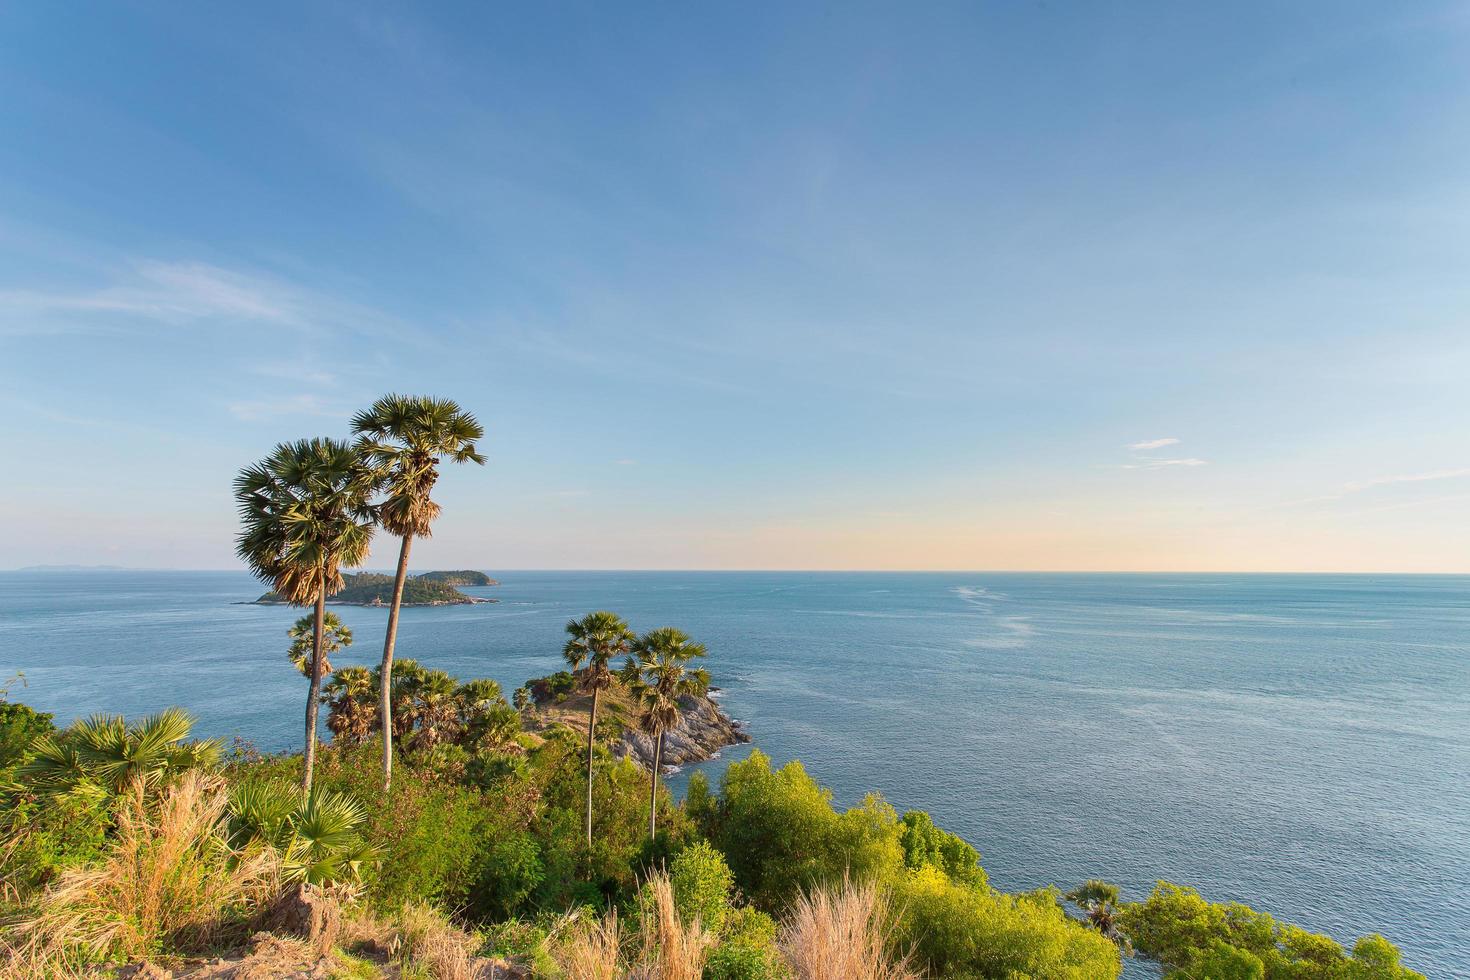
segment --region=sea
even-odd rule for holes
[[[406,609],[397,652],[462,677],[492,677],[507,691],[558,668],[566,620],[599,608],[619,612],[637,629],[676,625],[709,648],[708,667],[726,710],[745,723],[754,741],[703,765],[716,782],[724,766],[758,748],[779,765],[798,758],[844,807],[877,790],[900,810],[922,809],[978,847],[993,885],[1015,891],[1102,877],[1123,884],[1125,898],[1143,898],[1159,878],[1196,887],[1212,901],[1239,901],[1349,944],[1359,935],[1381,931],[1403,949],[1407,964],[1433,977],[1470,977],[1470,576],[926,573],[572,572],[487,570],[500,585],[465,591],[499,600],[492,604]],[[102,710],[134,716],[178,704],[195,714],[200,735],[244,738],[265,751],[299,744],[306,685],[286,658],[287,629],[299,610],[249,604],[264,588],[243,572],[108,572],[0,573],[0,680],[22,672],[8,696],[53,713],[61,723]],[[387,610],[337,606],[357,641],[333,663],[376,662]],[[1147,963],[1134,962],[1130,977],[1158,975]]]

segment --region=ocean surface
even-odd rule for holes
[[[566,619],[601,607],[622,613],[636,629],[675,624],[709,646],[709,669],[731,713],[746,722],[755,742],[706,765],[713,775],[754,746],[781,763],[796,757],[846,805],[877,789],[900,809],[921,808],[978,846],[993,883],[1010,891],[1105,876],[1139,899],[1161,878],[1192,885],[1214,900],[1239,900],[1350,944],[1360,934],[1380,930],[1404,949],[1407,963],[1435,978],[1470,975],[1470,576],[519,572],[488,570],[502,585],[469,591],[500,599],[498,604],[404,610],[398,652],[460,676],[493,676],[506,690],[557,668]],[[239,604],[264,590],[244,573],[0,573],[0,679],[23,670],[10,695],[68,720],[103,709],[134,715],[177,704],[195,712],[203,735],[245,737],[266,750],[297,746],[305,686],[284,655],[293,609]],[[386,610],[337,606],[359,642],[333,662],[374,662],[379,654]]]

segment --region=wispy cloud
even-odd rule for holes
[[[179,326],[246,323],[314,333],[339,331],[370,334],[402,329],[402,325],[381,312],[268,275],[243,272],[204,262],[140,260],[106,273],[103,284],[66,289],[0,289],[0,332],[11,334],[40,334],[93,333],[138,327],[139,323]]]
[[[1134,463],[1121,465],[1125,469],[1158,469],[1178,467],[1195,467],[1208,465],[1208,461],[1203,459],[1191,457],[1189,458],[1168,459],[1160,458],[1146,458]]]
[[[285,397],[235,402],[228,406],[229,413],[243,421],[256,421],[288,416],[345,417],[348,413],[346,408],[335,406],[312,394],[300,394]]]
[[[1466,477],[1470,477],[1470,466],[1411,474],[1394,475],[1346,483],[1343,488],[1345,493],[1353,493],[1376,487],[1407,483],[1416,483]]]
[[[277,363],[255,365],[249,369],[260,376],[312,385],[335,386],[339,380],[336,374],[313,367],[307,364]]]
[[[1121,464],[1120,469],[1151,470],[1173,468],[1190,468],[1208,465],[1208,461],[1197,457],[1175,458],[1141,455],[1146,452],[1178,445],[1183,441],[1175,437],[1165,437],[1128,444],[1127,448],[1135,458],[1133,462]]]
[[[1338,491],[1289,501],[1277,506],[1292,507],[1337,501],[1356,494],[1382,487],[1470,478],[1470,467],[1460,467],[1415,473],[1384,476],[1344,483]],[[1378,509],[1386,510],[1409,506],[1416,506],[1430,501],[1426,499],[1387,505]],[[1461,494],[1431,500],[1457,499]]]
[[[617,466],[632,466],[636,465],[636,460],[629,458],[622,458],[614,461]]]

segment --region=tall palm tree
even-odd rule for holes
[[[359,435],[359,449],[379,472],[386,497],[379,509],[378,521],[385,530],[402,539],[390,609],[381,668],[380,712],[383,735],[382,779],[385,793],[391,785],[393,725],[391,721],[392,701],[390,694],[397,625],[413,538],[428,537],[441,508],[430,496],[438,477],[438,464],[446,458],[453,462],[484,464],[485,458],[476,450],[476,440],[483,438],[484,429],[476,419],[451,400],[389,394],[352,419],[352,430]]]
[[[708,655],[705,647],[694,642],[680,630],[669,626],[648,631],[636,641],[633,652],[636,659],[629,658],[622,671],[622,678],[629,686],[640,709],[640,726],[653,738],[655,746],[651,770],[649,839],[656,837],[656,807],[664,734],[679,724],[682,718],[678,702],[681,697],[696,695],[707,689],[709,676],[701,670],[688,670],[689,661]]]
[[[565,629],[569,637],[563,652],[565,661],[578,678],[581,689],[591,693],[587,742],[587,774],[585,828],[587,847],[592,845],[593,773],[595,734],[600,693],[612,684],[613,676],[608,664],[612,658],[630,653],[636,636],[623,618],[607,610],[586,614],[581,620],[568,621]]]
[[[318,709],[325,654],[325,599],[343,588],[342,567],[357,567],[366,559],[374,524],[370,498],[374,476],[354,447],[347,442],[322,438],[280,444],[268,458],[241,471],[233,486],[243,526],[237,540],[237,554],[257,577],[271,584],[275,592],[295,606],[315,605],[309,695],[307,701],[303,785],[309,793],[314,770]]]
[[[310,615],[299,618],[287,632],[292,642],[287,656],[304,676],[310,677],[312,673],[313,652],[315,645],[315,629],[314,616]],[[323,619],[323,633],[322,644],[323,662],[321,672],[323,676],[333,673],[330,657],[353,642],[352,632],[335,613],[326,612]]]

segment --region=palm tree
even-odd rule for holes
[[[515,709],[519,712],[524,712],[530,704],[531,696],[529,688],[523,686],[518,688],[513,692],[512,703]]]
[[[1118,885],[1099,879],[1091,879],[1063,897],[1077,905],[1086,915],[1092,926],[1123,949],[1130,957],[1134,953],[1131,944],[1119,927],[1118,910],[1121,892]]]
[[[458,733],[460,717],[460,702],[456,696],[458,687],[453,677],[441,670],[425,670],[414,677],[410,690],[412,716],[419,726],[412,739],[412,746],[415,751],[431,749],[442,741],[453,740]]]
[[[232,786],[229,792],[229,816],[225,834],[230,847],[238,851],[258,841],[275,849],[280,855],[283,880],[319,886],[359,883],[363,864],[377,855],[360,834],[369,817],[361,805],[345,794],[320,790],[304,796],[294,785],[277,782],[250,782]]]
[[[633,652],[637,659],[629,659],[621,672],[640,709],[640,727],[654,739],[654,756],[651,768],[649,839],[656,836],[656,807],[664,734],[679,724],[682,718],[678,702],[681,697],[697,695],[708,688],[708,675],[701,670],[688,670],[689,661],[708,655],[705,646],[693,642],[680,630],[669,626],[652,630],[637,639]]]
[[[287,632],[292,642],[287,656],[304,676],[310,677],[312,673],[313,651],[315,644],[315,630],[314,617],[310,615],[299,618]],[[323,619],[323,635],[322,642],[323,662],[321,672],[323,676],[333,673],[329,656],[352,644],[353,639],[351,630],[343,624],[335,613],[325,612]]]
[[[349,745],[360,745],[368,739],[377,715],[378,686],[374,676],[366,667],[350,666],[333,672],[331,680],[323,685],[323,698],[329,709],[327,725],[335,740],[339,739]]]
[[[438,465],[444,457],[456,463],[485,463],[484,457],[477,452],[475,442],[485,434],[482,425],[451,400],[389,394],[352,419],[352,429],[359,437],[358,448],[377,469],[387,497],[379,508],[378,521],[384,529],[402,540],[390,607],[381,670],[380,711],[384,742],[382,768],[384,792],[391,784],[393,726],[391,720],[392,701],[390,692],[397,627],[412,541],[416,537],[429,537],[441,507],[429,497],[438,477]]]
[[[367,555],[373,528],[373,512],[369,501],[374,476],[352,445],[342,441],[319,438],[280,444],[268,458],[241,471],[233,486],[243,526],[237,541],[237,554],[257,577],[271,584],[275,592],[292,605],[315,606],[309,696],[307,701],[303,786],[309,793],[314,769],[319,698],[324,663],[325,600],[344,586],[340,568],[360,565]]]
[[[34,744],[34,755],[19,772],[21,784],[36,792],[45,794],[75,792],[96,796],[116,796],[135,785],[147,792],[155,791],[185,770],[213,766],[219,759],[219,744],[214,741],[188,741],[194,720],[180,708],[171,708],[128,724],[121,716],[95,715],[60,733],[43,736]]]
[[[636,636],[623,619],[612,612],[598,611],[567,623],[565,629],[569,637],[563,652],[565,661],[578,678],[581,689],[591,693],[587,747],[587,774],[585,828],[587,847],[592,846],[593,770],[595,733],[600,692],[611,685],[613,676],[608,664],[613,657],[629,653]]]

